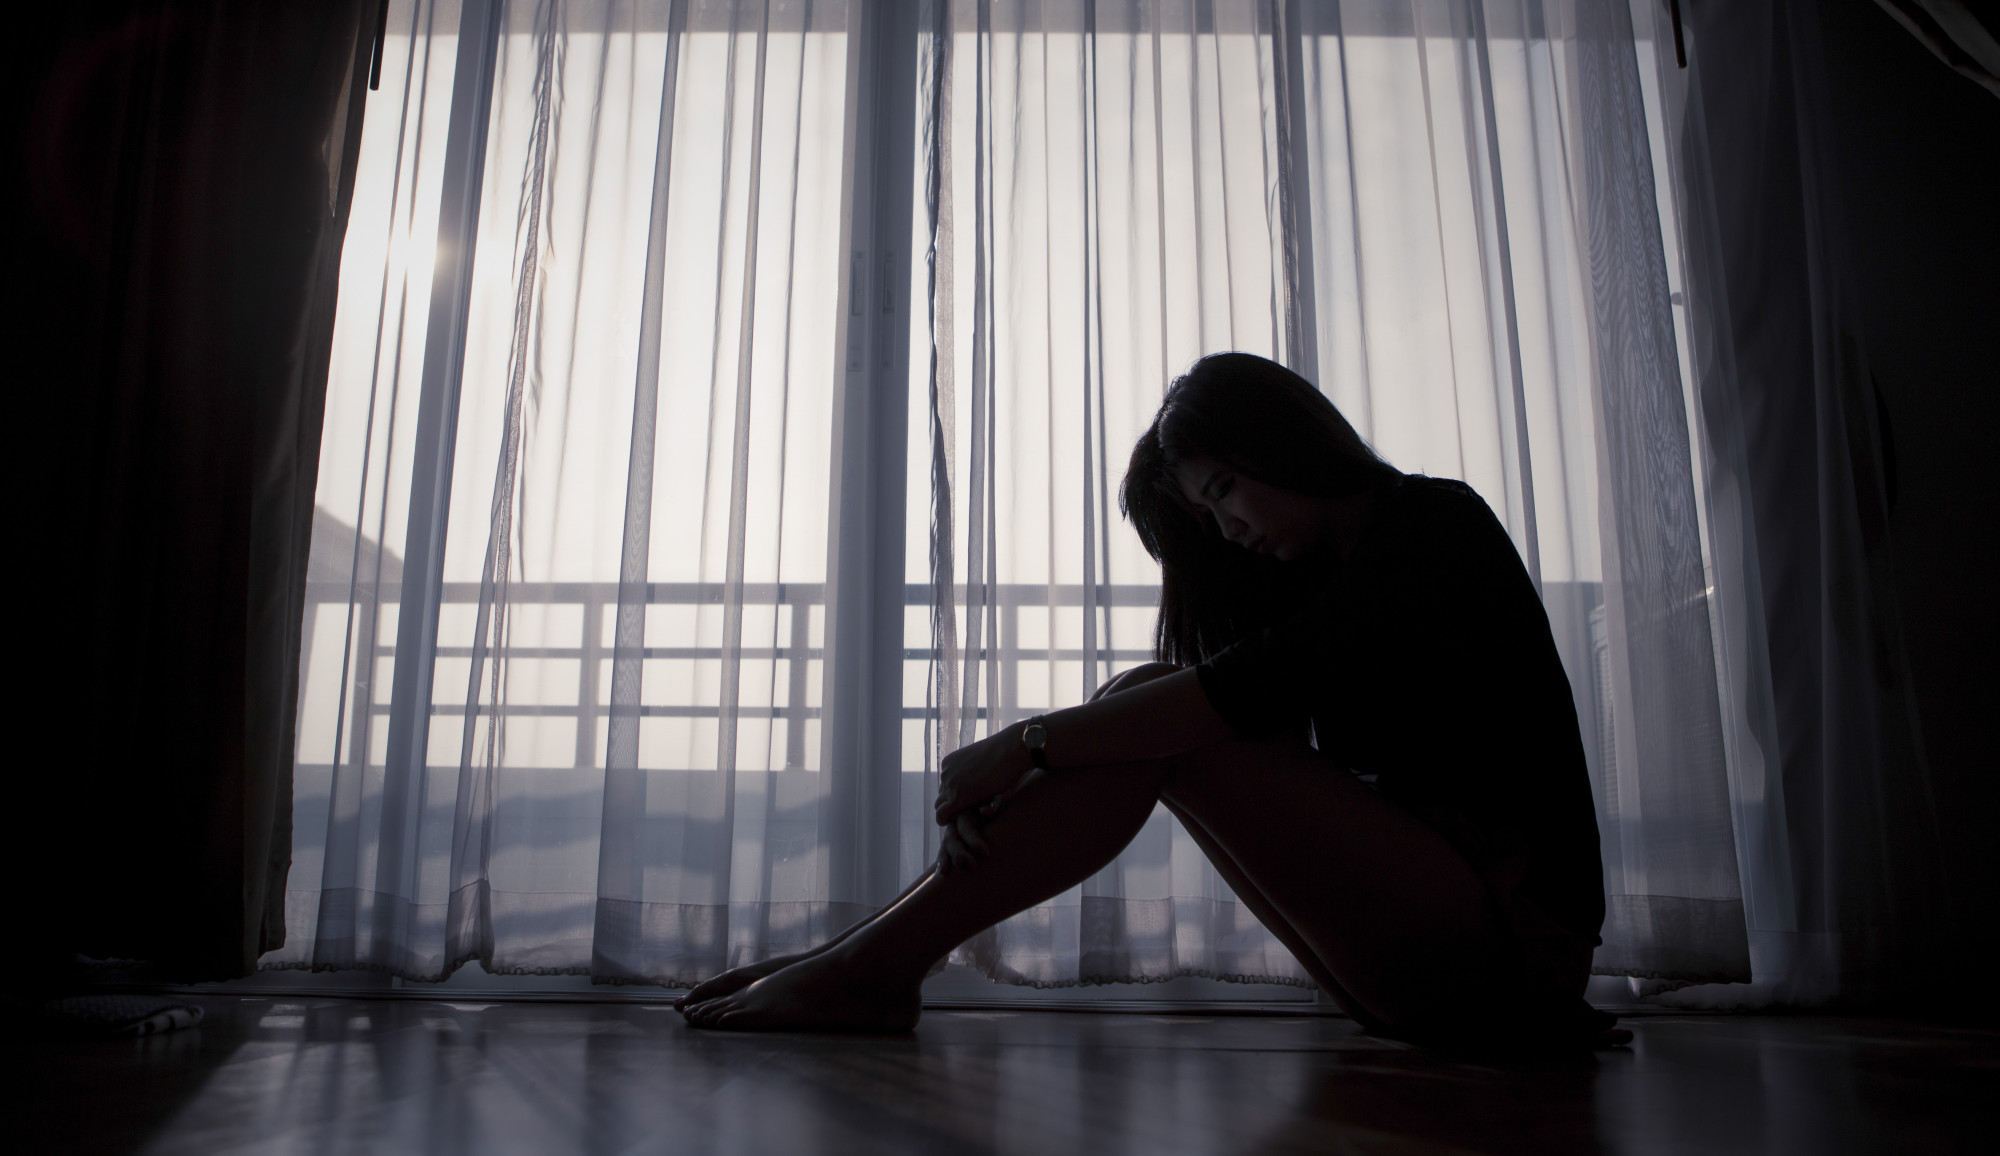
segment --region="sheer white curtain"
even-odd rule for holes
[[[934,370],[912,407],[929,411],[931,538],[911,560],[935,594],[925,692],[937,719],[926,759],[1026,714],[1079,701],[1112,673],[1147,657],[1154,568],[1115,512],[1125,455],[1173,375],[1202,353],[1238,348],[1281,359],[1317,383],[1389,460],[1404,470],[1466,479],[1505,521],[1544,594],[1585,727],[1604,840],[1609,913],[1599,972],[1686,980],[1749,978],[1701,526],[1661,207],[1631,17],[1622,0],[1547,2],[1172,0],[1070,4],[937,0],[928,16]],[[1047,984],[1198,974],[1297,982],[1300,975],[1162,810],[1121,859],[1078,889],[971,942],[960,955],[996,979]]]
[[[372,97],[343,274],[307,604],[288,940],[264,965],[443,977],[458,965],[673,984],[813,942],[890,898],[935,848],[926,805],[939,753],[1028,713],[1080,700],[1112,672],[1148,658],[1157,575],[1115,509],[1124,456],[1172,375],[1201,353],[1235,347],[1275,356],[1316,380],[1395,465],[1471,481],[1507,523],[1542,589],[1576,693],[1598,793],[1612,911],[1601,970],[1686,980],[1748,975],[1700,519],[1648,118],[1624,0],[1111,3],[854,5],[828,0],[396,0],[380,92]],[[1199,975],[1303,984],[1304,976],[1161,812],[1120,859],[1080,888],[973,941],[960,956],[993,978],[1039,986]]]
[[[823,639],[850,43],[845,3],[490,3],[395,3],[381,86],[370,105],[356,212],[348,239],[313,546],[287,946],[265,966],[371,968],[431,980],[474,958],[494,972],[569,972],[673,984],[819,939],[850,916],[828,908],[819,810]]]

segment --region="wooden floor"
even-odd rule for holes
[[[25,1087],[29,1152],[262,1153],[901,1153],[1801,1153],[1994,1151],[2000,1089],[2000,1034],[1846,1018],[1686,1016],[1627,1020],[1638,1035],[1632,1048],[1557,1066],[1463,1061],[1360,1035],[1347,1019],[1302,1017],[930,1011],[915,1035],[886,1039],[694,1033],[662,1005],[201,997],[208,1018],[197,1028],[141,1041],[22,1043],[14,1082]]]

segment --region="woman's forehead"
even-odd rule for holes
[[[1206,490],[1219,474],[1227,473],[1228,468],[1225,463],[1205,455],[1196,455],[1177,462],[1173,464],[1173,475],[1183,494],[1189,501],[1198,503],[1204,501]]]

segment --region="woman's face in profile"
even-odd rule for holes
[[[1242,473],[1221,460],[1201,456],[1177,464],[1174,473],[1184,498],[1193,506],[1210,514],[1223,538],[1254,553],[1267,554],[1281,561],[1291,561],[1311,551],[1327,528],[1329,517],[1324,500],[1280,489]]]

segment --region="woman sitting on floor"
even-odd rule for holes
[[[1010,726],[945,757],[935,814],[945,831],[936,866],[888,908],[815,951],[736,969],[696,987],[680,1005],[695,1027],[749,1030],[908,1030],[919,1021],[921,981],[949,951],[982,929],[1074,886],[1110,862],[1165,802],[1240,898],[1347,1012],[1374,1031],[1425,1041],[1499,1039],[1600,1047],[1625,1037],[1581,998],[1604,911],[1597,828],[1575,709],[1544,610],[1509,536],[1479,496],[1461,482],[1402,474],[1377,456],[1317,388],[1263,357],[1231,353],[1205,357],[1173,384],[1131,457],[1120,505],[1164,573],[1154,662],[1113,678],[1089,702]]]

